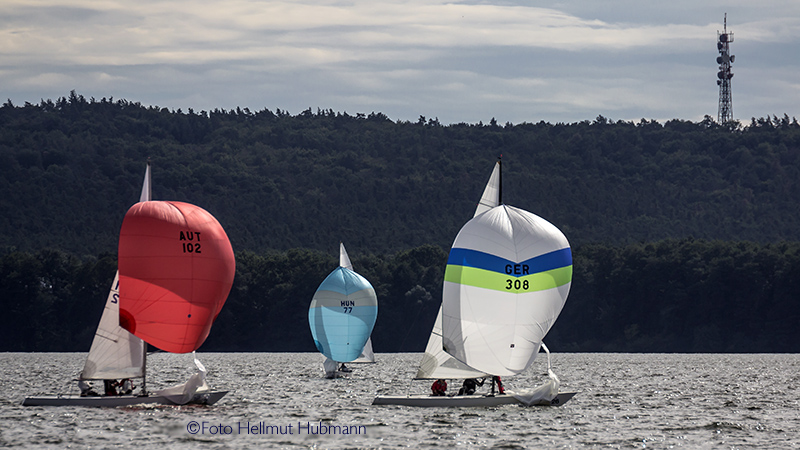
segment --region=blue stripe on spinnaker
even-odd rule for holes
[[[517,262],[512,261],[490,254],[471,249],[457,248],[452,248],[450,252],[447,264],[452,265],[476,268],[504,274],[524,276],[525,274],[514,273],[514,266],[524,265],[528,266],[528,274],[538,273],[572,265],[571,249],[568,247],[529,259],[525,261]],[[509,273],[508,266],[511,265],[511,273]]]

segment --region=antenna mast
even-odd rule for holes
[[[724,124],[733,121],[733,113],[731,89],[731,79],[734,75],[731,71],[731,64],[734,62],[735,56],[730,54],[729,44],[735,40],[732,32],[727,32],[727,14],[724,15],[724,28],[722,33],[718,33],[718,39],[717,46],[719,54],[716,60],[719,65],[718,79],[717,83],[720,88],[719,93],[718,122]]]

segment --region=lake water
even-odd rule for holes
[[[85,353],[34,354],[0,353],[0,447],[31,448],[243,449],[248,448],[593,448],[784,449],[800,448],[800,355],[658,354],[552,354],[553,368],[560,378],[563,390],[576,390],[580,393],[563,407],[525,407],[510,405],[493,408],[416,408],[396,406],[370,406],[375,394],[426,393],[431,382],[411,381],[421,354],[377,354],[378,364],[353,366],[356,370],[346,378],[326,380],[321,377],[321,355],[305,353],[200,353],[199,357],[209,371],[209,385],[232,391],[215,406],[96,408],[19,406],[26,395],[78,393],[72,378],[82,368]],[[148,388],[152,390],[183,382],[192,371],[191,355],[153,354],[148,361]],[[534,387],[545,380],[545,359],[543,354],[526,374],[504,379],[508,389]],[[354,435],[308,435],[305,426],[318,431],[322,427],[356,425]],[[248,421],[252,431],[282,430],[285,434],[248,433]],[[190,434],[193,422],[206,430]],[[450,390],[461,383],[452,379]]]

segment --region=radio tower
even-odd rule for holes
[[[719,55],[716,60],[719,65],[718,79],[716,83],[720,86],[719,95],[718,120],[719,124],[724,124],[733,120],[733,114],[731,90],[731,79],[734,75],[731,71],[731,64],[734,62],[735,56],[730,54],[729,44],[735,40],[732,32],[727,32],[727,14],[725,14],[724,21],[724,29],[722,33],[718,33],[718,40],[717,44]]]

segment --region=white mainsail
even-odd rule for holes
[[[374,363],[376,362],[371,340],[371,337],[370,337],[364,347],[360,356],[355,360],[351,363]]]
[[[340,242],[340,266],[348,269],[353,270],[353,267],[345,248],[343,244],[343,243]]]
[[[415,379],[433,379],[472,378],[487,377],[486,373],[476,370],[457,360],[444,351],[442,340],[442,307],[440,307]],[[499,160],[495,165],[473,216],[474,217],[500,204],[501,164]]]
[[[440,307],[430,337],[418,369],[415,379],[442,379],[465,378],[477,378],[486,377],[487,374],[476,370],[457,360],[444,351],[442,343],[442,308]]]
[[[105,305],[104,310],[83,369],[79,378],[85,380],[137,378],[145,376],[146,346],[143,341],[119,326],[119,272],[117,271]],[[151,169],[148,161],[140,198],[140,202],[151,200]]]
[[[499,205],[501,196],[501,164],[499,160],[494,167],[475,212],[474,216],[478,216],[482,213]]]

